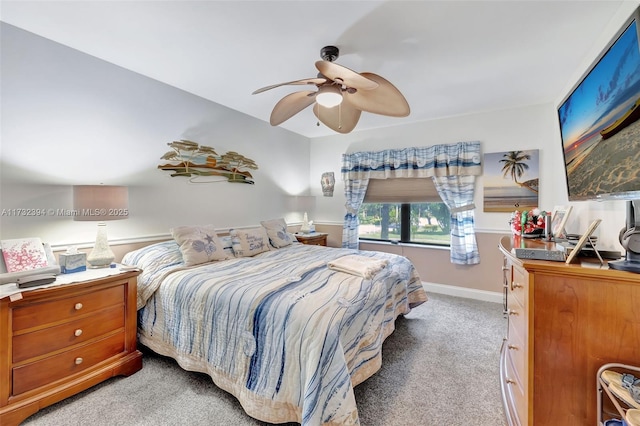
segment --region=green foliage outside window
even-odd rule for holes
[[[359,238],[388,241],[397,241],[428,244],[445,245],[450,245],[450,215],[449,210],[443,202],[434,203],[390,204],[366,203],[361,206],[358,216],[359,220]],[[405,238],[403,238],[402,227],[402,211],[403,207],[408,210],[409,224]]]

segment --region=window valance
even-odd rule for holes
[[[444,144],[425,147],[420,147],[349,153],[342,156],[342,171],[343,180],[356,179],[379,179],[409,177],[413,178],[470,175],[481,175],[481,159],[480,142],[460,142],[453,144]]]
[[[364,200],[370,182],[380,179],[413,178],[430,178],[443,202],[447,205],[451,213],[451,262],[459,264],[477,264],[480,260],[474,230],[474,196],[475,176],[481,174],[480,142],[459,142],[459,143],[378,151],[358,152],[343,155],[342,175],[345,187],[346,211],[343,233],[343,247],[358,249],[358,211]]]

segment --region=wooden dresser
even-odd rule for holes
[[[142,368],[142,355],[137,349],[136,277],[140,272],[127,272],[98,279],[23,292],[16,296],[0,299],[0,424],[4,426],[16,425],[40,409],[75,394],[116,375],[130,375]]]
[[[505,313],[508,318],[507,334],[501,351],[500,370],[503,401],[509,425],[543,426],[552,425],[597,425],[597,371],[603,365],[609,363],[637,364],[640,360],[640,274],[613,270],[595,263],[582,263],[567,265],[563,262],[517,259],[511,249],[515,244],[538,248],[552,248],[550,243],[527,241],[521,242],[519,238],[503,237],[498,246],[504,256]]]

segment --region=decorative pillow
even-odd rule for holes
[[[203,226],[182,226],[171,229],[172,236],[179,246],[185,265],[190,266],[215,261],[228,259],[230,257],[224,250],[224,246],[212,225],[205,225]]]
[[[265,228],[261,227],[256,228],[240,229],[230,229],[229,233],[232,238],[233,250],[237,258],[238,257],[250,257],[260,253],[265,252],[270,250],[269,239]]]
[[[262,221],[261,225],[265,228],[270,241],[274,248],[279,248],[284,247],[292,244],[294,241],[291,236],[287,231],[287,224],[283,218],[279,218],[266,221]]]

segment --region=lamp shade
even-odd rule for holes
[[[309,196],[300,195],[296,196],[289,196],[287,199],[287,204],[286,206],[289,211],[303,213],[301,212],[313,211],[315,207],[315,203],[316,199],[315,196]]]
[[[128,188],[124,186],[92,185],[75,185],[73,189],[74,220],[79,221],[104,221],[126,219],[129,213],[128,206]]]

